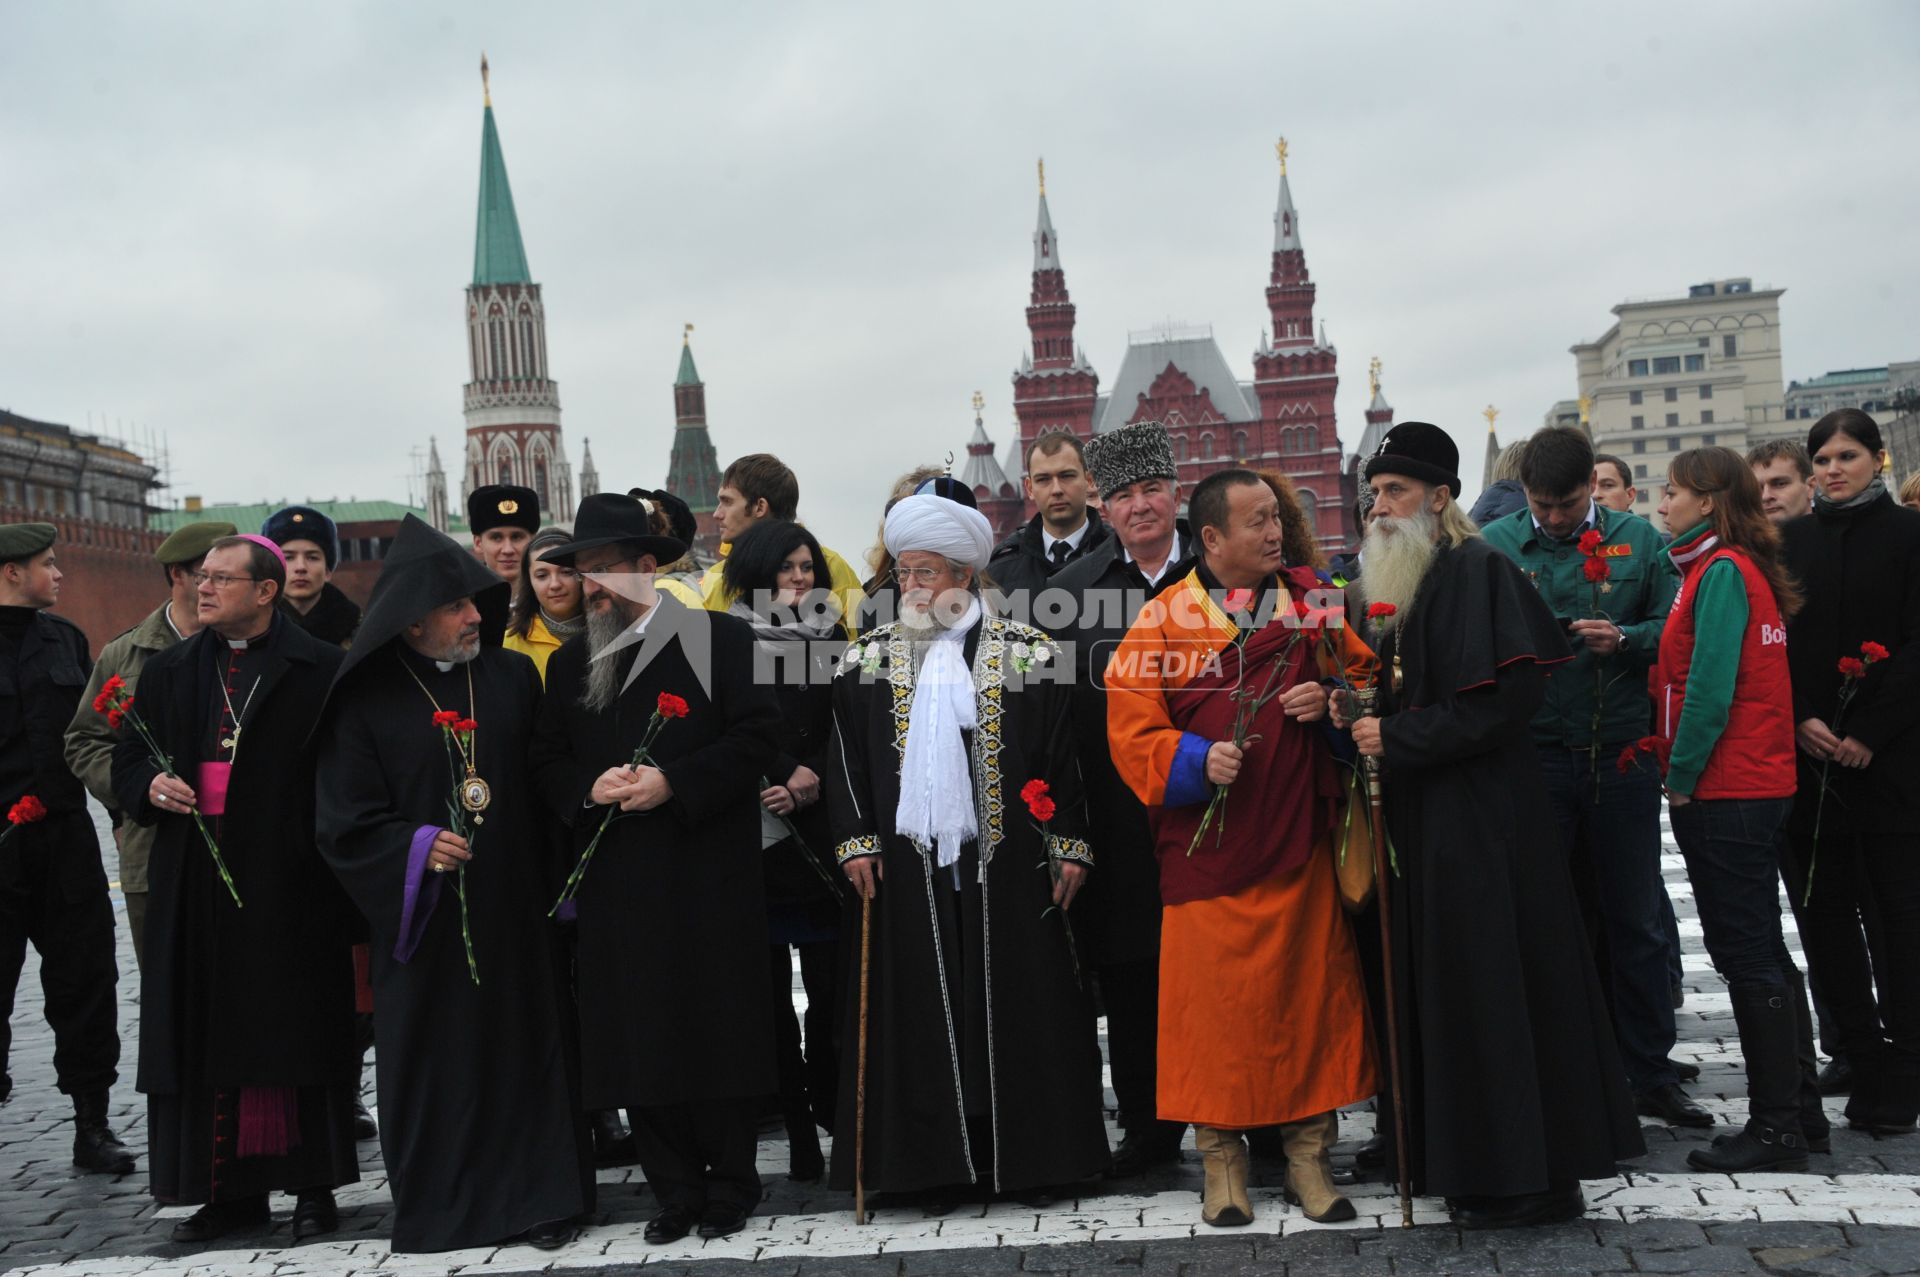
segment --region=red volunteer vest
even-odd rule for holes
[[[1784,624],[1766,577],[1745,553],[1722,545],[1711,534],[1673,556],[1683,578],[1663,633],[1656,665],[1649,676],[1657,730],[1671,746],[1679,725],[1696,638],[1692,603],[1701,577],[1710,564],[1724,560],[1736,565],[1744,579],[1749,611],[1727,725],[1711,753],[1691,796],[1696,799],[1755,799],[1789,797],[1796,792],[1795,739]]]

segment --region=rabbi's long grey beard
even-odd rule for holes
[[[616,653],[602,656],[631,626],[635,618],[627,614],[625,601],[615,597],[608,608],[590,608],[585,618],[589,657],[581,703],[589,712],[599,713],[611,707],[619,695],[621,661]]]
[[[1438,518],[1425,508],[1407,518],[1376,517],[1370,522],[1362,548],[1361,590],[1367,602],[1392,604],[1402,624],[1410,611],[1420,585],[1437,555]]]

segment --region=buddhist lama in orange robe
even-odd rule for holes
[[[1107,668],[1109,741],[1118,774],[1150,809],[1164,906],[1159,998],[1157,1117],[1193,1124],[1206,1175],[1202,1220],[1217,1227],[1250,1223],[1245,1130],[1279,1125],[1288,1157],[1287,1195],[1316,1220],[1351,1219],[1354,1208],[1331,1184],[1328,1152],[1337,1135],[1337,1109],[1373,1096],[1376,1088],[1365,997],[1354,943],[1339,902],[1334,846],[1344,796],[1323,724],[1328,694],[1322,678],[1364,676],[1374,656],[1343,624],[1338,604],[1310,607],[1321,584],[1311,570],[1284,565],[1279,497],[1251,471],[1229,470],[1208,477],[1193,491],[1189,516],[1202,551],[1196,569],[1147,604]]]

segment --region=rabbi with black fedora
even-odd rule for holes
[[[544,559],[572,565],[582,576],[588,629],[552,655],[530,762],[549,803],[572,827],[572,860],[593,846],[595,854],[570,888],[578,919],[577,979],[585,1108],[628,1110],[642,1167],[659,1205],[645,1232],[650,1243],[672,1242],[695,1230],[709,1239],[738,1231],[761,1197],[755,1157],[758,1102],[777,1088],[758,797],[777,749],[779,710],[772,687],[755,683],[752,630],[738,618],[687,606],[653,587],[654,572],[684,554],[684,543],[658,532],[648,504],[623,494],[595,494],[581,502],[571,541],[547,551]]]

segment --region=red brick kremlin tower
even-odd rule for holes
[[[1253,355],[1253,380],[1239,381],[1208,327],[1169,327],[1133,333],[1108,395],[1099,395],[1099,378],[1073,340],[1075,311],[1068,294],[1045,192],[1043,168],[1028,323],[1032,346],[1012,377],[1021,451],[1047,429],[1067,428],[1084,439],[1140,420],[1161,420],[1172,437],[1182,485],[1189,491],[1203,476],[1236,463],[1281,471],[1294,480],[1323,546],[1337,550],[1356,539],[1335,416],[1338,355],[1314,314],[1316,287],[1309,275],[1286,168],[1285,139],[1279,143],[1280,181],[1266,301],[1272,328]]]
[[[484,104],[480,180],[473,280],[466,293],[470,380],[465,387],[466,449],[460,509],[473,489],[493,482],[528,486],[538,493],[545,520],[570,520],[574,510],[571,470],[562,448],[559,390],[549,374],[541,285],[531,281],[490,99],[487,61],[481,62]]]
[[[1039,203],[1027,321],[1031,344],[1013,378],[1015,412],[1019,425],[1018,451],[1022,458],[1033,440],[1048,430],[1065,429],[1085,440],[1094,432],[1099,377],[1074,341],[1075,310],[1068,292],[1060,257],[1058,237],[1051,222],[1046,193],[1044,161],[1039,162]],[[1034,510],[1029,506],[1024,517],[1030,517]]]

